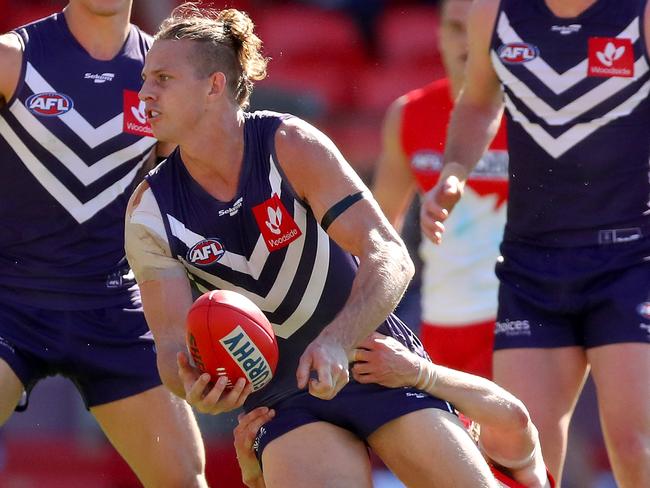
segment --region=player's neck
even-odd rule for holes
[[[545,0],[547,6],[556,17],[563,18],[573,18],[577,17],[599,0]]]
[[[64,10],[65,19],[70,31],[75,38],[91,57],[98,60],[111,60],[119,53],[129,33],[130,9],[111,15],[102,16],[94,14],[78,4],[69,4]]]
[[[235,196],[238,186],[244,150],[244,120],[242,111],[237,111],[236,116],[222,115],[216,124],[200,128],[193,133],[191,138],[185,143],[181,143],[181,156],[189,173],[207,192],[217,199],[223,201],[229,201]]]

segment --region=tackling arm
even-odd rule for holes
[[[414,272],[413,264],[403,243],[357,175],[330,140],[312,126],[298,119],[290,119],[281,126],[276,135],[276,147],[281,165],[299,196],[308,202],[317,219],[321,219],[331,207],[349,195],[365,191],[367,196],[346,209],[327,229],[331,238],[345,250],[358,257],[360,264],[347,302],[335,318],[308,347],[302,357],[297,371],[298,387],[307,387],[310,369],[318,371],[318,380],[309,381],[310,393],[323,398],[332,398],[348,381],[348,356],[359,343],[379,326],[396,306]]]

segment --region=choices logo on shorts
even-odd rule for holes
[[[504,334],[508,336],[531,336],[531,328],[528,320],[511,320],[507,319],[501,322],[496,322],[495,329],[495,335]]]

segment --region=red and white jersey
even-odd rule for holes
[[[506,217],[508,166],[505,127],[503,122],[492,144],[471,175],[462,198],[446,222],[442,245],[435,245],[423,238],[419,252],[423,261],[422,280],[422,322],[440,325],[459,326],[493,319],[496,315],[498,282],[494,270]],[[420,190],[424,192],[433,187],[439,177],[450,113],[453,107],[448,79],[437,81],[407,94],[407,101],[404,105],[401,128],[401,142]]]

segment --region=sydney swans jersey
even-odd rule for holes
[[[578,17],[570,19],[556,18],[542,0],[502,0],[496,21],[490,52],[494,68],[503,85],[508,124],[511,182],[505,239],[552,246],[593,245],[637,239],[650,231],[649,195],[650,119],[650,77],[644,37],[642,33],[645,0],[599,0]]]
[[[250,397],[246,407],[251,408],[260,404],[269,405],[296,392],[296,371],[299,358],[306,347],[339,312],[348,298],[358,266],[356,258],[340,248],[320,226],[308,205],[297,197],[283,174],[275,153],[274,135],[284,116],[266,112],[245,114],[244,135],[244,154],[237,194],[230,202],[217,201],[189,175],[178,150],[146,177],[151,190],[144,191],[139,209],[143,208],[152,192],[159,212],[134,213],[131,221],[145,225],[150,233],[166,241],[172,257],[182,262],[196,294],[215,289],[227,289],[243,294],[259,306],[272,324],[279,343],[279,364],[275,376],[270,384]],[[395,336],[403,343],[423,354],[420,343],[396,317],[391,316],[379,329],[384,334]]]
[[[503,233],[506,215],[508,157],[506,149],[506,137],[503,123],[492,144],[470,177],[463,196],[445,223],[445,232],[441,245],[435,245],[428,239],[422,239],[419,252],[423,261],[422,280],[422,318],[425,323],[440,325],[466,325],[492,319],[496,316],[498,281],[493,271]],[[403,108],[400,139],[414,176],[422,193],[431,189],[439,177],[449,118],[453,106],[448,80],[440,80],[407,94],[407,101]]]
[[[154,143],[137,96],[141,83],[140,74],[151,39],[133,25],[121,51],[110,61],[94,60],[72,36],[62,14],[56,14],[17,30],[24,47],[22,71],[15,95],[0,111],[0,156],[5,176],[0,181],[0,297],[44,308],[63,309],[86,309],[125,303],[134,281],[126,266],[124,255],[124,213],[139,170],[152,150]]]

